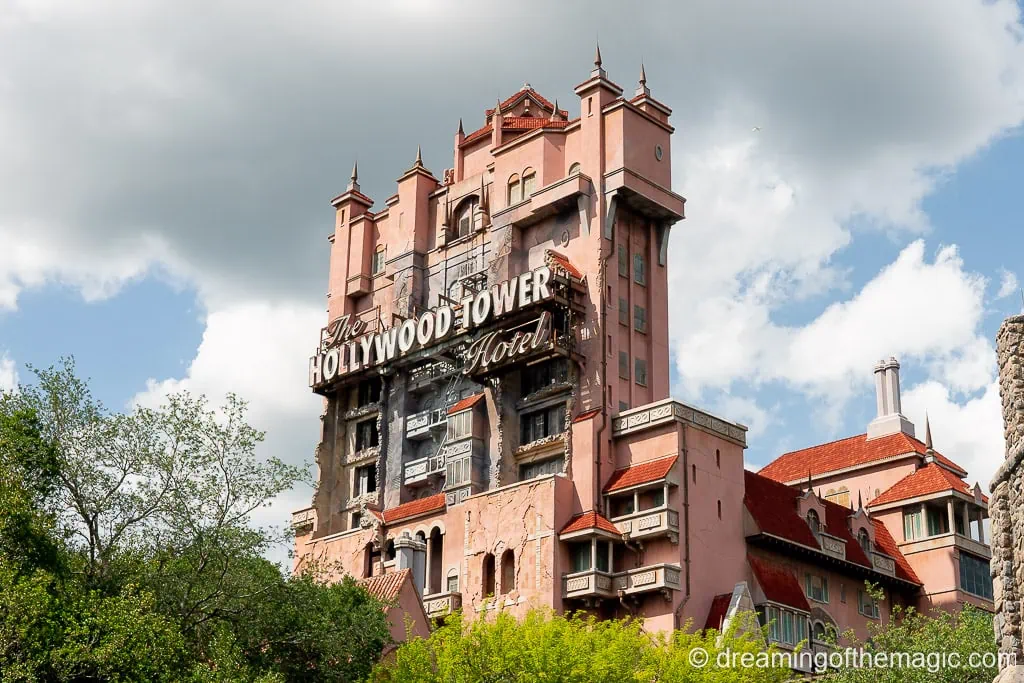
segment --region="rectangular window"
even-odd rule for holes
[[[524,199],[530,197],[534,193],[536,182],[536,175],[532,173],[523,177],[523,195]]]
[[[794,614],[788,611],[781,611],[782,633],[782,642],[789,644],[793,644],[797,641],[794,640]]]
[[[770,606],[767,608],[766,613],[769,623],[769,639],[775,641],[779,641],[780,637],[780,617],[778,608]]]
[[[634,305],[634,328],[637,332],[646,333],[647,330],[646,311],[644,307],[638,305]]]
[[[524,368],[521,372],[521,388],[523,397],[555,384],[568,382],[568,362],[564,359],[555,359],[542,363]]]
[[[619,276],[628,278],[629,274],[628,265],[628,255],[626,245],[619,245],[617,250],[618,258],[618,272]]]
[[[521,444],[527,444],[551,436],[563,433],[565,429],[565,403],[523,414],[520,419],[521,431]]]
[[[634,368],[635,383],[641,386],[647,386],[647,367],[646,360],[640,359],[635,359]]]
[[[355,449],[357,452],[369,448],[376,447],[379,442],[379,436],[377,428],[377,422],[376,418],[360,422],[356,425],[355,444]]]
[[[386,263],[386,249],[382,247],[376,250],[373,256],[372,271],[373,275],[378,275],[384,271]]]
[[[598,571],[606,572],[610,572],[609,559],[610,543],[607,541],[596,541],[596,551],[597,555],[596,562],[596,567]]]
[[[651,495],[653,507],[660,507],[665,504],[664,493],[664,489],[660,488],[654,490]]]
[[[629,323],[629,312],[627,300],[623,297],[619,297],[619,305],[618,309],[619,319],[619,323],[628,327]]]
[[[866,592],[862,589],[858,589],[858,594],[859,610],[862,615],[875,619],[879,618],[879,610],[877,602]]]
[[[470,458],[463,458],[446,464],[446,486],[459,486],[470,482],[471,478],[471,470],[472,464]]]
[[[846,604],[846,587],[845,583],[840,583],[840,599],[841,603]]]
[[[960,535],[966,535],[964,520],[964,504],[958,503],[954,503],[954,518],[955,532]]]
[[[619,401],[618,407],[619,411],[619,412],[623,412],[629,409],[629,405],[627,402],[623,401]]]
[[[611,513],[613,517],[620,517],[632,514],[635,510],[634,505],[634,499],[632,495],[615,497],[610,499]]]
[[[630,378],[629,365],[629,357],[626,351],[619,351],[619,377],[627,380]]]
[[[795,615],[796,629],[796,642],[803,642],[807,637],[807,619],[799,615]]]
[[[904,533],[905,541],[910,541],[919,539],[924,537],[923,528],[922,512],[919,508],[913,511],[904,511]]]
[[[564,461],[564,456],[558,456],[558,457],[537,461],[520,466],[519,473],[520,473],[519,480],[523,481],[550,474],[558,474],[563,471]]]
[[[646,285],[646,268],[644,258],[642,254],[636,253],[633,258],[634,276],[635,282],[641,285]]]
[[[946,506],[938,507],[930,506],[926,506],[928,534],[930,536],[945,534],[949,532],[948,517]]]
[[[993,589],[989,562],[960,551],[960,588],[966,592],[991,600],[993,599]]]
[[[375,379],[371,379],[360,383],[357,390],[357,407],[363,407],[380,401],[381,385],[379,380]]]
[[[808,597],[819,602],[829,603],[828,583],[826,577],[805,573],[805,583],[806,593]]]
[[[350,529],[357,529],[360,525],[361,517],[361,513],[352,513],[350,523]]]
[[[448,593],[458,592],[458,575],[453,574],[447,577],[447,584],[446,588]]]
[[[455,414],[448,416],[447,436],[448,440],[462,439],[472,435],[472,410],[466,410]]]
[[[569,543],[570,563],[571,572],[580,572],[589,570],[591,567],[591,546],[590,542]]]
[[[355,474],[355,488],[354,495],[359,496],[376,491],[376,465],[372,464],[356,468]]]

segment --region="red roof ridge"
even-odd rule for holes
[[[547,254],[554,260],[573,277],[579,280],[583,280],[583,274],[569,260],[566,256],[552,249],[547,249]]]
[[[612,473],[602,490],[605,493],[648,483],[665,478],[678,459],[678,454],[666,456],[616,469]]]
[[[384,510],[383,514],[385,523],[392,523],[400,520],[446,508],[445,496],[444,492],[435,495],[411,501],[390,509]]]
[[[878,506],[910,499],[915,497],[948,491],[955,491],[967,495],[973,495],[972,487],[955,474],[936,462],[930,462],[908,474],[896,482],[869,502],[869,506]]]
[[[616,535],[621,535],[621,531],[609,520],[599,513],[593,510],[589,510],[572,517],[558,534],[563,534],[595,528],[603,530]]]
[[[581,422],[592,417],[601,412],[601,408],[595,408],[581,413],[575,417],[572,421],[574,423]]]
[[[411,578],[411,569],[403,569],[359,580],[358,584],[364,588],[373,596],[385,602],[390,602],[396,598],[405,582]]]
[[[447,409],[447,414],[450,415],[474,407],[478,402],[484,398],[484,393],[480,392],[460,400]]]
[[[764,559],[748,554],[747,559],[752,571],[766,598],[775,602],[810,613],[810,606],[796,576],[791,572],[781,567],[776,567]]]

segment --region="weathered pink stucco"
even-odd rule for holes
[[[459,122],[452,167],[437,178],[423,166],[419,153],[379,212],[360,190],[356,168],[345,191],[333,201],[336,217],[331,243],[327,329],[310,365],[310,386],[325,399],[317,461],[320,479],[311,507],[295,513],[297,571],[314,564],[366,579],[408,569],[421,610],[404,593],[399,603],[417,621],[440,619],[456,608],[473,618],[501,609],[518,615],[535,606],[641,618],[650,630],[711,626],[725,601],[773,609],[781,603],[806,623],[866,632],[867,620],[854,599],[838,599],[869,578],[883,583],[888,604],[916,601],[921,581],[947,581],[926,562],[906,565],[895,541],[877,530],[868,511],[836,506],[832,497],[776,485],[803,477],[760,477],[744,470],[746,427],[669,398],[667,239],[671,225],[683,218],[684,199],[671,191],[671,110],[652,96],[643,74],[633,96],[608,79],[599,58],[565,110],[528,86],[485,112],[483,126],[467,134]],[[507,281],[540,276],[554,294],[478,326],[390,355],[366,336],[393,330],[432,311],[450,308],[456,321]],[[553,337],[530,354],[490,368],[474,368],[464,360],[471,343],[494,331],[502,335],[537,329],[536,320],[550,313]],[[849,472],[819,467],[813,485],[844,486],[875,498],[917,469],[910,457]],[[795,581],[812,569],[836,587],[836,600],[810,608]],[[827,543],[854,544],[859,529],[870,529],[868,550],[828,551]],[[807,513],[812,509],[830,524],[825,536],[809,535]],[[760,562],[779,571],[769,580],[752,569]],[[339,320],[361,328],[348,339]],[[873,433],[895,422],[887,417]]]

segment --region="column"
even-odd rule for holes
[[[428,537],[426,541],[425,558],[425,574],[423,595],[429,595],[437,591],[436,587],[432,586],[432,571],[433,551],[430,537]]]
[[[955,516],[953,498],[947,499],[947,503],[948,525],[950,533],[955,533]]]

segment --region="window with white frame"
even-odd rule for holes
[[[354,491],[354,496],[359,496],[376,491],[377,487],[376,482],[376,464],[372,464],[360,467],[355,470]]]
[[[536,172],[532,169],[526,169],[523,174],[522,181],[522,189],[523,199],[529,198],[532,195],[536,188]]]
[[[453,238],[458,239],[469,236],[473,231],[475,219],[475,213],[480,201],[475,196],[469,198],[462,202],[457,210],[456,215]]]
[[[372,271],[373,276],[383,273],[386,265],[386,248],[382,246],[376,249],[373,256]]]
[[[879,609],[877,601],[868,593],[863,589],[859,589],[858,593],[859,611],[862,615],[877,619],[879,618]]]
[[[923,511],[919,507],[912,510],[904,510],[903,514],[904,528],[904,535],[905,541],[910,541],[919,539],[924,537]]]
[[[524,481],[546,475],[551,474],[558,474],[562,472],[564,465],[564,456],[556,456],[558,457],[540,460],[520,466],[520,473],[519,480]]]
[[[472,410],[466,410],[455,414],[448,416],[447,435],[448,440],[462,439],[472,435]]]

